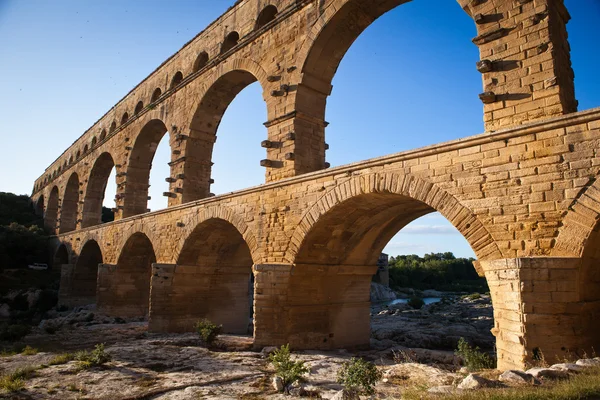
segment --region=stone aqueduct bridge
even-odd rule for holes
[[[254,276],[254,339],[257,346],[290,343],[297,348],[333,348],[369,344],[369,285],[378,256],[388,240],[410,221],[437,210],[459,230],[477,254],[477,270],[487,278],[492,293],[499,368],[522,367],[540,350],[548,358],[600,348],[600,242],[597,223],[600,211],[599,165],[600,109],[577,112],[566,29],[569,16],[561,0],[459,0],[460,5],[474,20],[481,59],[477,66],[483,76],[484,118],[487,134],[331,169],[325,164],[325,104],[337,66],[354,39],[380,15],[405,2],[401,0],[242,0],[153,72],[76,141],[36,180],[32,198],[43,212],[48,228],[56,231],[55,264],[62,264],[61,301],[72,305],[95,301],[100,309],[119,316],[148,315],[151,331],[186,331],[202,316],[223,324],[228,332],[246,332],[248,322],[250,277]],[[264,185],[216,197],[210,195],[212,146],[221,117],[237,93],[254,81],[260,82],[268,114]],[[168,131],[172,155],[168,209],[146,213],[149,170],[157,144]],[[117,171],[116,222],[100,225],[100,211],[109,174],[114,165]]]

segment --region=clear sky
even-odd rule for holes
[[[0,152],[0,191],[30,194],[34,180],[73,142],[132,88],[177,50],[233,4],[233,0],[102,0],[0,0],[0,74],[2,78]],[[482,106],[477,96],[482,90],[481,77],[475,68],[479,50],[470,41],[476,34],[474,23],[453,0],[415,0],[391,11],[378,20],[359,37],[342,62],[333,83],[334,89],[328,103],[326,140],[331,146],[326,159],[334,166],[468,136],[483,132]],[[244,90],[229,107],[220,126],[214,152],[213,192],[220,194],[260,184],[264,181],[264,169],[257,163],[266,155],[259,142],[266,139],[266,111],[259,84],[255,83]],[[573,19],[568,25],[579,110],[600,106],[600,0],[565,0]],[[416,220],[392,239],[385,250],[392,255],[449,251],[461,256],[473,256],[466,240],[442,217],[436,213]],[[152,169],[149,207],[154,210],[164,207],[169,154],[168,144],[163,141],[158,148]],[[114,206],[114,181],[111,177],[105,200],[106,206]]]

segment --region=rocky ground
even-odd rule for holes
[[[12,394],[0,394],[6,398],[39,399],[51,398],[62,399],[224,399],[289,398],[275,391],[270,383],[274,373],[264,352],[252,351],[252,338],[222,335],[216,348],[206,349],[195,334],[149,334],[144,320],[126,320],[100,315],[91,306],[63,312],[52,310],[46,313],[45,319],[19,344],[39,348],[41,352],[35,355],[11,355],[0,358],[0,375],[28,366],[39,368],[25,383],[25,390]],[[342,387],[336,383],[337,369],[353,356],[361,356],[375,363],[384,372],[384,378],[377,386],[378,398],[393,398],[399,395],[400,388],[410,385],[433,387],[458,384],[464,376],[457,372],[460,362],[452,352],[460,336],[485,349],[493,348],[493,338],[489,332],[492,326],[492,311],[488,296],[477,299],[449,299],[415,310],[404,304],[390,306],[374,305],[372,309],[372,350],[354,353],[343,350],[327,352],[303,351],[293,354],[306,363],[310,370],[301,393],[317,398],[332,398]],[[80,371],[76,360],[62,365],[47,365],[56,354],[92,348],[96,343],[105,343],[112,360],[104,366]]]

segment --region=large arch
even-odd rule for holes
[[[59,299],[60,303],[72,307],[96,303],[96,295],[97,281],[99,265],[103,263],[103,256],[99,244],[94,240],[88,240],[83,246],[75,262],[74,266],[70,264],[62,266]]]
[[[35,206],[34,210],[36,215],[43,217],[44,213],[44,196],[42,193],[38,198],[36,202],[35,201]]]
[[[102,206],[104,199],[109,177],[111,172],[115,165],[114,161],[110,153],[106,152],[98,157],[95,162],[90,173],[85,194],[82,217],[82,227],[84,228],[100,224],[102,221]]]
[[[100,271],[98,286],[98,310],[108,314],[125,317],[143,317],[148,315],[149,307],[150,283],[152,268],[152,264],[156,262],[156,256],[151,240],[143,233],[137,232],[129,237],[122,249],[116,265],[112,266],[105,265]]]
[[[158,267],[153,275],[150,321],[149,328],[155,331],[191,331],[195,321],[205,318],[223,326],[226,333],[248,334],[250,314],[252,307],[251,294],[251,281],[253,261],[250,249],[240,232],[228,221],[218,218],[211,218],[198,224],[185,240],[168,285],[163,283],[164,268]]]
[[[150,172],[156,150],[162,138],[168,130],[164,123],[158,119],[154,119],[146,123],[136,138],[127,165],[127,182],[125,186],[123,209],[123,218],[145,213],[147,209],[148,193]]]
[[[60,233],[64,233],[72,231],[76,229],[79,204],[79,178],[77,173],[73,173],[70,177],[65,188],[60,215]]]
[[[488,231],[471,211],[462,206],[456,199],[430,182],[412,176],[399,173],[377,173],[351,178],[323,194],[320,199],[306,211],[292,238],[288,256],[293,267],[289,280],[287,296],[289,303],[292,325],[288,327],[290,342],[301,348],[335,348],[368,345],[370,336],[370,283],[373,275],[377,270],[377,261],[383,249],[394,235],[410,222],[431,212],[438,211],[450,221],[465,238],[480,258],[500,258],[501,254]],[[300,320],[311,322],[300,325]]]
[[[48,199],[48,203],[45,210],[44,217],[44,225],[50,234],[54,234],[57,230],[58,215],[59,203],[59,190],[57,186],[54,186],[51,190]]]
[[[253,61],[247,59],[236,63],[221,71],[206,83],[204,91],[195,107],[189,128],[190,136],[186,143],[186,161],[183,172],[186,180],[186,187],[182,196],[182,203],[208,197],[210,193],[211,172],[213,149],[221,119],[234,98],[245,88],[255,82],[259,82],[264,93],[267,75],[261,67]]]
[[[66,245],[63,242],[58,248],[54,254],[52,261],[52,268],[55,270],[60,270],[61,269],[63,265],[68,265],[69,263],[70,255],[69,257],[69,252]]]

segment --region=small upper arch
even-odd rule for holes
[[[111,125],[110,124],[109,132],[112,133],[116,130],[116,121],[113,121]]]
[[[126,123],[129,119],[129,115],[126,111],[122,116],[121,121],[121,125]]]
[[[91,147],[94,147],[97,143],[97,138],[95,135],[92,139],[91,143]]]
[[[106,129],[103,129],[101,132],[100,137],[100,141],[103,141],[106,137],[107,134]]]
[[[240,37],[239,33],[236,31],[232,31],[226,36],[221,48],[220,54],[224,54],[225,53],[237,45],[239,41]]]
[[[136,106],[134,112],[135,115],[139,114],[143,109],[144,108],[144,104],[143,101],[139,101]]]
[[[275,20],[278,10],[274,5],[268,5],[261,11],[257,19],[256,24],[256,29],[259,29],[266,25],[270,22],[274,20]]]
[[[198,55],[193,65],[193,70],[192,72],[194,73],[198,71],[204,67],[208,63],[209,57],[207,51],[203,51],[198,54]]]
[[[162,90],[160,88],[156,88],[153,93],[151,97],[151,102],[154,102],[158,100],[162,94]]]
[[[172,89],[178,86],[183,80],[183,75],[181,71],[177,71],[171,80],[170,89]]]

